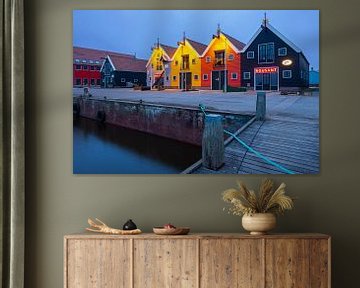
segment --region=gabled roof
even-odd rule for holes
[[[115,55],[121,55],[119,56],[134,58],[134,55],[122,53],[111,51],[97,49],[89,48],[74,46],[73,49],[73,59],[75,62],[75,59],[84,60],[99,61],[101,64],[106,57],[106,56],[110,54]]]
[[[232,48],[236,53],[240,53],[245,45],[244,43],[229,35],[225,33],[221,32],[219,33],[224,36],[227,40],[228,38],[229,43]],[[204,51],[201,56],[203,57],[207,52],[210,48],[213,43],[218,36],[214,35],[213,38],[207,47]]]
[[[192,46],[199,55],[203,55],[201,54],[206,50],[207,46],[207,45],[204,44],[190,39],[188,38],[186,38],[187,42]]]
[[[292,42],[277,30],[271,25],[268,23],[266,23],[266,26],[262,24],[247,44],[243,49],[242,52],[245,52],[248,48],[262,31],[266,28],[270,30],[272,32],[289,46],[298,53],[302,53],[302,50],[298,47]]]
[[[130,57],[115,55],[108,55],[107,58],[111,64],[114,70],[119,71],[143,72],[146,72],[146,66],[147,60],[143,59],[139,59],[134,57],[130,58]]]
[[[165,52],[169,58],[170,59],[172,58],[177,48],[178,47],[175,47],[163,44],[159,44],[161,47]]]
[[[240,52],[246,45],[246,44],[240,41],[225,33],[221,32]]]

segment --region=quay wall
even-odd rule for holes
[[[74,113],[77,112],[79,116],[88,118],[148,133],[196,145],[201,145],[202,134],[203,130],[203,113],[195,109],[182,108],[131,102],[124,102],[108,100],[99,100],[80,97],[74,100]]]

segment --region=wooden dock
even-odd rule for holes
[[[254,149],[273,161],[298,174],[319,174],[319,128],[318,121],[314,119],[282,117],[275,117],[262,121],[256,121],[238,135],[239,138]],[[232,140],[225,148],[225,163],[219,170],[215,171],[207,169],[200,164],[188,173],[195,174],[286,174],[281,170],[266,162],[249,151],[236,140]]]

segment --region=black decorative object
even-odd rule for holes
[[[137,229],[137,227],[135,223],[130,219],[123,225],[123,230],[133,230]]]

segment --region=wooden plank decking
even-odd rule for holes
[[[265,121],[256,121],[238,136],[243,141],[257,151],[272,160],[297,174],[314,174],[319,173],[319,126],[317,120],[303,118],[273,117]],[[282,170],[267,163],[250,152],[234,139],[225,147],[225,164],[218,171],[213,171],[201,166],[190,173],[197,174],[286,174]]]

